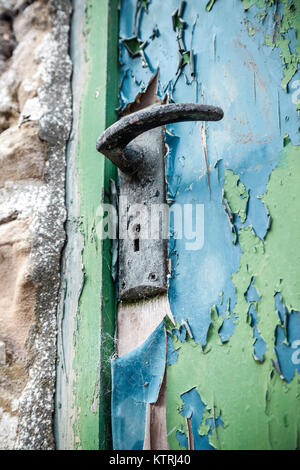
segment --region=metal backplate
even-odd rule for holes
[[[129,175],[119,171],[120,190],[119,207],[119,299],[132,301],[151,296],[167,291],[167,259],[168,217],[166,201],[165,165],[164,161],[165,149],[163,128],[159,127],[143,133],[132,141],[126,148],[127,153],[133,153],[142,152],[142,158],[137,159],[141,163],[133,174]]]

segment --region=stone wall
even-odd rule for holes
[[[71,8],[71,0],[0,0],[0,449],[54,449],[53,424],[57,322],[56,318],[57,300],[60,278],[60,259],[65,240],[65,157],[72,116],[70,83],[71,63],[69,56],[69,31]]]

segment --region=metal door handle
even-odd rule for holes
[[[184,121],[217,121],[223,118],[223,111],[219,108],[213,106],[188,103],[181,104],[154,105],[124,117],[108,128],[100,137],[97,142],[97,150],[110,159],[119,169],[119,275],[118,294],[120,300],[133,301],[162,293],[167,291],[168,257],[167,239],[168,221],[162,214],[162,219],[160,235],[149,233],[149,220],[148,215],[152,214],[153,208],[166,208],[166,187],[164,158],[166,151],[162,126],[166,124]],[[121,226],[126,228],[126,236],[123,238]]]
[[[223,115],[222,109],[214,106],[189,103],[175,103],[177,104],[155,105],[136,112],[122,118],[107,129],[99,138],[96,146],[97,150],[110,159],[119,169],[125,173],[129,173],[136,170],[137,166],[142,163],[143,153],[140,147],[136,148],[132,145],[127,150],[126,148],[131,141],[143,133],[150,130],[167,124],[185,121],[217,121],[222,119]]]

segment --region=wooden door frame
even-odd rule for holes
[[[67,155],[66,202],[68,215],[66,224],[67,240],[63,256],[62,267],[61,299],[58,311],[58,347],[57,380],[55,413],[56,445],[58,449],[112,449],[111,428],[110,395],[111,388],[110,358],[114,351],[114,338],[116,303],[115,291],[110,272],[111,259],[110,240],[100,240],[96,233],[100,219],[97,215],[98,206],[109,199],[109,179],[117,176],[114,166],[96,151],[96,138],[115,120],[118,96],[118,0],[73,0],[73,13],[71,33],[71,56],[73,64],[73,127]]]

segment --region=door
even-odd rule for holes
[[[171,214],[169,232],[169,293],[133,303],[120,302],[118,308],[116,357],[112,362],[112,417],[114,449],[299,449],[300,409],[299,405],[300,339],[300,316],[299,189],[300,167],[298,106],[300,90],[299,59],[299,4],[294,1],[235,0],[199,1],[122,0],[120,12],[120,78],[119,85],[120,109],[128,113],[157,102],[186,102],[216,105],[224,110],[224,118],[218,123],[196,122],[169,124],[165,131],[166,152],[165,167],[167,190],[166,198]]]

